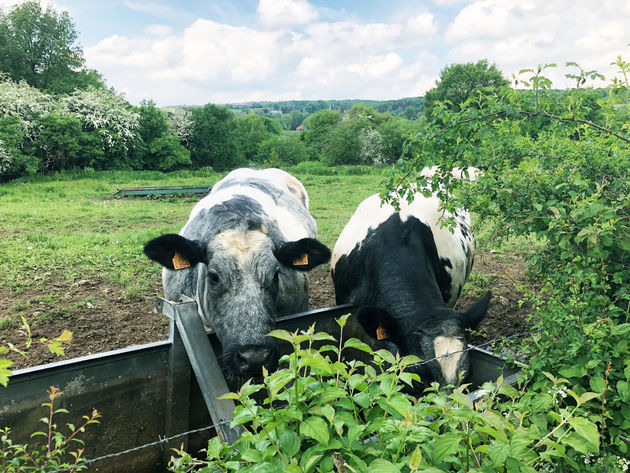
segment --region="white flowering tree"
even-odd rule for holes
[[[181,143],[185,145],[189,145],[192,139],[193,122],[188,114],[180,113],[171,111],[167,111],[166,114],[169,134],[177,136],[181,139]]]
[[[123,156],[117,156],[115,161],[119,163],[131,149],[134,141],[138,139],[139,114],[134,112],[122,96],[111,90],[97,90],[77,91],[60,99],[60,109],[75,116],[81,121],[84,132],[96,132],[101,139],[102,150],[106,157],[114,153],[123,154]],[[91,163],[97,167],[112,167],[113,163]]]

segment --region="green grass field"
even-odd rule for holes
[[[121,199],[111,197],[117,189],[123,187],[158,185],[213,184],[223,176],[204,169],[197,173],[188,171],[168,174],[153,172],[119,172],[69,173],[7,183],[0,188],[0,285],[10,289],[13,296],[18,296],[25,287],[45,287],[46,280],[54,275],[70,283],[96,275],[108,281],[122,285],[130,298],[147,289],[159,277],[160,267],[146,259],[141,248],[149,239],[167,232],[179,232],[199,196]],[[338,235],[360,201],[377,190],[382,178],[379,170],[364,170],[368,174],[346,175],[343,169],[335,171],[336,175],[304,174],[298,169],[291,170],[306,186],[311,202],[311,211],[318,223],[320,239],[332,249]],[[0,314],[3,319],[12,319],[16,314]]]

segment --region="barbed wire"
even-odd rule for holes
[[[160,438],[156,441],[115,453],[108,454],[92,459],[86,459],[78,463],[74,468],[81,466],[89,466],[100,461],[121,456],[148,448],[164,444],[181,437],[192,434],[198,433],[220,427],[225,425],[229,425],[230,421],[221,421],[221,422],[208,426],[176,434],[172,436],[164,438]],[[73,470],[71,468],[64,469],[56,470],[52,473],[66,473]]]

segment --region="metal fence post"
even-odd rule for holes
[[[158,310],[172,319],[182,341],[202,393],[205,402],[214,424],[219,424],[217,431],[222,440],[231,444],[239,438],[242,432],[240,428],[231,429],[227,423],[231,421],[235,406],[233,400],[221,400],[217,398],[229,391],[223,373],[200,318],[198,314],[196,301],[182,295],[182,302],[174,302],[160,298],[157,303]]]

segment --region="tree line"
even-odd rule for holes
[[[86,68],[82,50],[76,43],[77,32],[67,12],[58,13],[50,5],[44,9],[36,0],[14,6],[9,12],[0,11],[0,179],[5,180],[36,173],[85,168],[100,169],[150,169],[169,171],[185,167],[199,168],[208,166],[220,171],[242,166],[285,166],[307,161],[317,161],[329,166],[358,164],[375,165],[395,163],[402,155],[405,143],[424,129],[434,119],[435,103],[443,103],[447,108],[456,109],[472,95],[491,93],[508,84],[500,72],[484,60],[474,64],[453,65],[444,69],[436,86],[423,97],[386,101],[335,100],[269,102],[222,106],[213,104],[172,109],[160,109],[149,99],[135,107],[106,85],[98,72]]]

